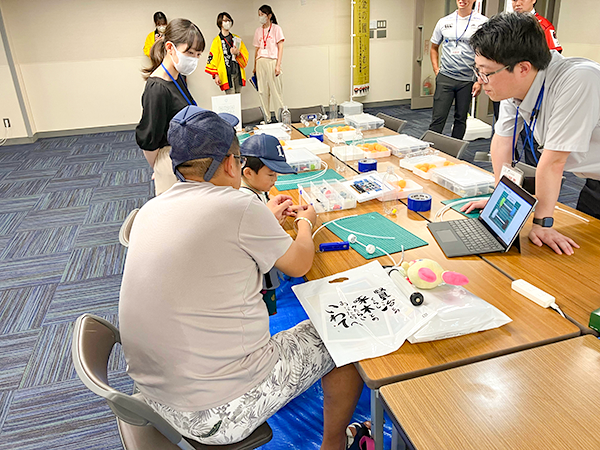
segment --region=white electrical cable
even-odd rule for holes
[[[336,221],[332,221],[328,223],[334,223],[332,224],[350,233],[354,233],[354,234],[373,238],[391,240],[395,240],[396,238],[395,237],[391,237],[372,235],[366,234],[364,233],[356,232],[352,230],[347,229],[336,223],[334,222]]]
[[[589,223],[590,221],[586,218],[580,216],[574,213],[569,211],[562,208],[557,205],[555,205],[555,209],[575,217],[581,220]]]
[[[393,267],[397,267],[398,265],[392,256],[387,252],[381,248],[377,246],[375,248],[379,250],[385,254],[390,258],[393,263]]]
[[[453,206],[474,201],[478,198],[471,198],[473,197],[469,198],[458,199],[455,201],[444,206],[444,207],[437,211],[434,217],[434,222],[441,221],[442,218],[445,212],[452,208]]]
[[[323,228],[327,226],[327,225],[331,223],[335,223],[336,221],[344,219],[353,217],[357,217],[356,213],[355,215],[346,216],[332,220],[328,222],[323,223],[313,234],[312,237],[314,240],[315,235]]]
[[[557,312],[564,318],[566,318],[565,314],[562,311],[559,306],[555,303],[554,303],[549,307],[551,308]]]

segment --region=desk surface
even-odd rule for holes
[[[398,214],[389,218],[430,244],[406,252],[405,259],[429,258],[438,262],[445,268],[465,274],[470,280],[467,289],[497,307],[514,320],[510,323],[500,328],[450,339],[418,344],[406,343],[397,351],[385,356],[361,361],[357,366],[370,389],[376,389],[383,385],[441,370],[580,335],[580,329],[551,310],[544,309],[519,295],[511,289],[509,278],[479,257],[475,256],[447,259],[427,229],[427,220],[422,216],[405,208],[398,208]],[[346,251],[321,253],[316,256],[311,271],[306,275],[309,280],[317,279],[368,263],[358,252]],[[383,213],[381,202],[374,200],[357,205],[356,209],[319,214],[319,223],[352,214],[361,214],[374,211]],[[337,237],[327,229],[323,229],[314,237],[315,246],[323,242],[339,241]],[[444,191],[448,192],[447,199],[454,195],[437,185],[421,179],[423,185],[430,183],[426,192],[436,191],[436,196],[441,198]],[[330,155],[320,155],[331,166],[335,158]],[[391,264],[388,257],[380,257],[380,262],[385,265]],[[405,170],[401,174],[407,178],[416,176]],[[286,191],[291,195],[297,199],[297,191]],[[346,177],[354,176],[354,172],[346,170]],[[396,252],[393,256],[397,261],[401,254]],[[392,156],[391,162],[398,159]]]
[[[400,425],[418,450],[489,450],[493,449],[546,450],[572,449],[585,450],[596,450],[600,448],[600,377],[600,341],[591,335],[540,347],[436,374],[383,387],[381,394],[396,426]]]

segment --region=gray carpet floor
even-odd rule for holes
[[[114,419],[105,402],[87,390],[77,378],[71,359],[71,340],[73,321],[84,312],[94,313],[116,324],[119,291],[126,249],[118,243],[118,229],[129,211],[144,204],[151,197],[150,168],[135,142],[133,132],[116,132],[38,140],[35,144],[0,147],[0,449],[120,449],[121,445]],[[409,121],[405,132],[419,138],[429,126],[431,110],[412,111],[406,106],[366,109],[371,113],[383,112]],[[125,362],[118,350],[111,361],[111,380],[117,388],[129,391],[133,383],[125,374]],[[568,175],[559,200],[573,207],[581,186],[580,181]],[[489,140],[478,140],[469,145],[469,160],[478,151],[489,150]]]

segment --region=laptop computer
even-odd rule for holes
[[[429,223],[428,228],[447,257],[453,257],[495,252],[505,252],[509,250],[537,203],[537,199],[506,177],[502,177],[478,218]]]

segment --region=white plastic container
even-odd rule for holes
[[[362,146],[366,146],[370,144],[362,144],[358,146],[359,147],[357,148],[363,150],[364,156],[364,157],[369,158],[380,158],[389,157],[391,153],[389,149],[385,147],[382,149],[377,150],[373,151],[368,150],[364,147]]]
[[[367,130],[376,129],[384,126],[384,120],[370,114],[362,113],[363,114],[349,115],[345,115],[345,120],[348,125],[361,130]]]
[[[431,176],[433,169],[455,164],[449,162],[445,158],[433,154],[427,155],[412,156],[410,154],[400,160],[400,166],[412,171],[416,175],[427,180],[431,179]],[[428,170],[423,170],[422,164],[436,167],[429,167]]]
[[[254,131],[254,134],[266,134],[271,135],[281,140],[289,140],[291,135],[291,130],[286,127],[281,123],[277,123],[273,124],[257,125],[258,129]]]
[[[346,142],[354,139],[357,131],[353,128],[348,131],[337,131],[338,128],[341,128],[345,125],[341,125],[333,127],[328,127],[324,129],[324,134],[331,142],[338,143],[342,143],[342,144]]]
[[[438,168],[431,170],[431,181],[432,181],[462,197],[467,197],[491,193],[494,187],[495,179],[493,175],[489,173],[470,166],[465,164],[457,164],[456,165]]]
[[[287,163],[299,173],[302,172],[313,171],[321,169],[321,159],[306,148],[296,148],[298,149],[284,150]]]
[[[307,185],[298,184],[299,193],[305,202],[314,206],[316,213],[355,208],[357,203],[354,195],[344,186],[337,180],[319,180],[321,181],[311,182]]]
[[[329,153],[330,147],[319,140],[315,138],[308,138],[304,139],[287,140],[285,141],[284,150],[304,148],[310,151],[316,155],[322,154]]]
[[[345,145],[341,146],[337,146],[332,148],[332,153],[338,158],[343,161],[351,161],[360,159],[365,157],[364,151],[357,147],[349,145]]]
[[[427,149],[429,147],[429,143],[420,140],[411,136],[404,134],[396,135],[379,138],[379,143],[389,148],[393,154],[401,158],[406,155],[416,151]]]
[[[362,103],[357,102],[353,101],[347,101],[342,103],[341,102],[340,109],[341,113],[345,116],[347,115],[351,115],[360,114],[363,112],[363,107]]]

